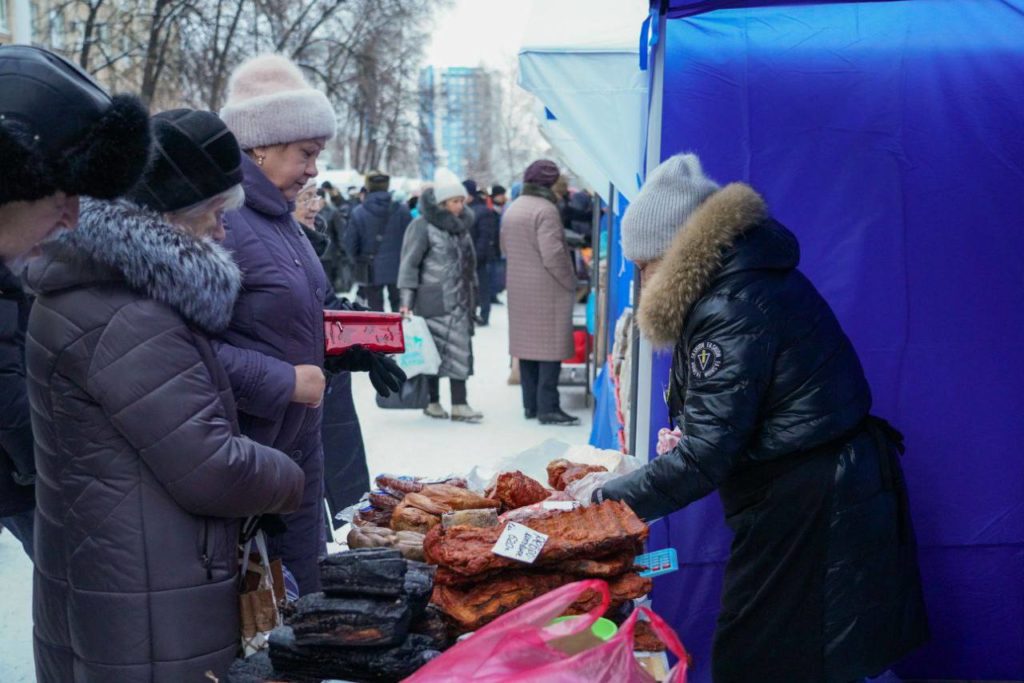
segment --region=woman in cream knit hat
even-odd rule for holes
[[[325,393],[323,308],[336,303],[318,256],[292,215],[295,198],[317,173],[316,160],[337,128],[334,110],[325,95],[310,86],[295,63],[279,55],[261,55],[241,64],[231,76],[226,104],[220,114],[244,152],[242,163],[246,205],[226,217],[226,247],[231,250],[244,278],[230,327],[222,337],[217,353],[230,375],[240,414],[241,430],[250,438],[290,454],[305,472],[305,490],[300,510],[284,518],[288,531],[271,540],[271,549],[294,574],[302,594],[319,591],[318,557],[324,552],[322,402]],[[345,368],[341,359],[336,369],[364,370],[368,367]]]

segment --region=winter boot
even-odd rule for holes
[[[451,420],[456,421],[474,423],[480,422],[483,418],[483,414],[474,410],[467,404],[453,405]]]
[[[580,424],[580,419],[561,410],[556,411],[556,412],[545,414],[539,416],[539,422],[544,425],[565,426],[575,426]]]
[[[443,408],[440,403],[430,403],[423,411],[426,416],[436,419],[448,419],[449,415]]]

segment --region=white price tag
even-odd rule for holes
[[[570,511],[580,507],[580,503],[577,501],[545,501],[541,503],[544,510]]]
[[[506,526],[492,550],[494,554],[522,562],[531,564],[536,560],[548,539],[547,535],[533,530],[526,526],[515,522],[509,522]]]

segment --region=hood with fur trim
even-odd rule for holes
[[[227,251],[213,241],[198,239],[168,224],[160,214],[125,200],[104,201],[84,200],[82,206],[78,227],[47,247],[43,256],[31,262],[25,273],[26,284],[34,291],[41,294],[102,282],[124,281],[129,288],[175,309],[182,317],[209,333],[218,333],[228,328],[241,282],[240,271]]]
[[[450,233],[458,235],[468,232],[472,227],[475,220],[475,214],[470,208],[465,207],[461,214],[457,217],[437,203],[433,188],[429,188],[422,193],[419,204],[421,214],[429,223]]]
[[[643,334],[658,348],[670,347],[677,342],[690,309],[722,272],[728,252],[744,233],[761,224],[769,217],[767,207],[762,197],[747,184],[733,183],[714,193],[702,203],[678,232],[656,272],[643,287],[638,316],[638,323]],[[786,231],[773,240],[785,249],[780,267],[795,267],[799,259],[799,252],[792,234]]]

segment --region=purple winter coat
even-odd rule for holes
[[[36,672],[39,683],[174,683],[205,680],[206,670],[223,677],[236,655],[240,632],[237,587],[239,518],[296,510],[303,490],[303,472],[285,455],[239,435],[230,383],[206,336],[226,328],[241,279],[229,256],[216,245],[190,237],[167,225],[157,214],[123,201],[83,203],[78,227],[29,266],[25,282],[38,295],[31,314],[26,343],[26,362],[35,444],[37,506],[33,606]]]
[[[226,239],[224,243],[242,272],[242,287],[229,328],[216,344],[218,356],[228,372],[239,408],[242,434],[289,454],[305,471],[306,485],[301,508],[283,519],[289,529],[283,536],[271,539],[271,552],[280,556],[297,581],[302,594],[319,591],[318,557],[325,551],[323,539],[323,481],[322,408],[315,409],[291,402],[295,382],[294,365],[307,364],[324,366],[323,302],[329,289],[321,263],[292,214],[293,206],[253,161],[243,155],[245,206],[226,215]]]

